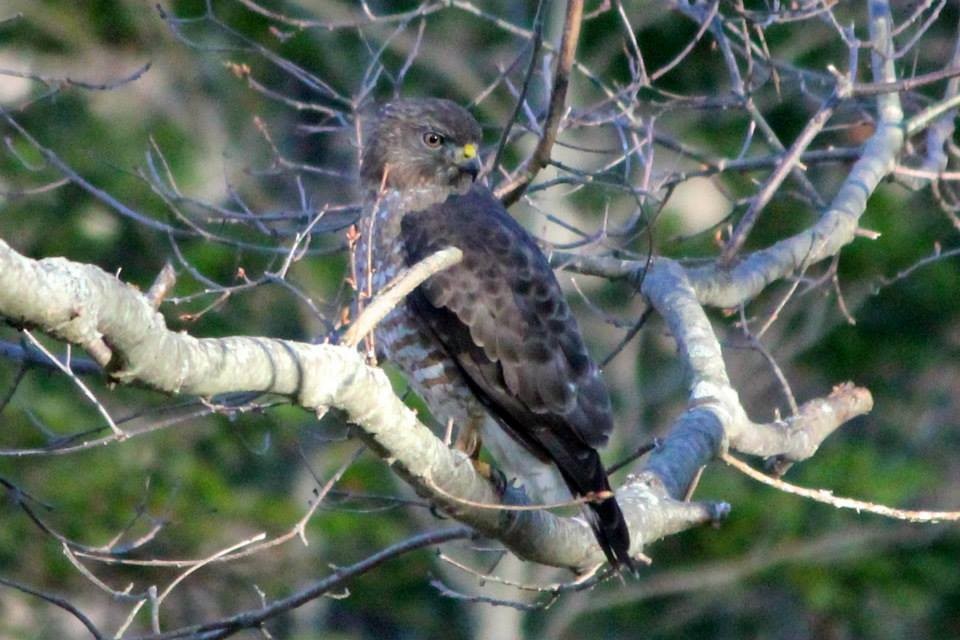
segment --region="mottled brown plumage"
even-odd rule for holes
[[[529,234],[515,222],[487,188],[473,184],[477,166],[474,152],[481,130],[467,111],[447,100],[397,100],[384,106],[367,128],[360,175],[365,193],[365,215],[354,261],[361,293],[374,293],[402,269],[447,246],[457,246],[463,253],[463,262],[428,279],[382,322],[376,333],[379,349],[405,372],[441,423],[452,418],[461,430],[477,428],[489,414],[499,427],[484,428],[484,442],[492,448],[498,463],[525,479],[538,499],[556,495],[543,486],[544,468],[557,469],[569,492],[579,496],[611,490],[596,448],[605,444],[613,426],[608,394],[598,370],[587,351],[575,321],[547,261]],[[615,498],[589,504],[590,520],[602,549],[613,565],[630,565],[628,529]]]

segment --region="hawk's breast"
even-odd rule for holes
[[[484,411],[466,384],[457,366],[421,319],[406,304],[400,303],[380,322],[374,333],[375,346],[386,358],[403,372],[414,389],[424,399],[437,421],[444,423],[450,419],[462,426],[471,417]],[[401,220],[411,208],[421,206],[423,198],[389,191],[368,206],[359,223],[360,238],[355,248],[354,259],[358,297],[367,300],[394,280],[407,265],[407,251],[400,234]]]

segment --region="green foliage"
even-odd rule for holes
[[[180,192],[228,209],[266,215],[299,211],[299,186],[278,168],[273,146],[288,161],[354,169],[356,150],[321,110],[299,109],[275,97],[349,110],[375,51],[383,47],[384,77],[400,73],[414,44],[419,22],[335,30],[282,27],[236,2],[213,1],[217,17],[237,33],[226,34],[205,21],[203,0],[162,3],[170,16],[193,17],[178,38],[150,5],[132,0],[48,1],[15,1],[23,17],[0,25],[0,70],[13,66],[54,80],[0,93],[0,107],[86,181],[157,227],[186,228],[169,201],[152,189],[151,161],[164,185],[170,177]],[[655,562],[640,578],[562,597],[555,608],[527,615],[525,627],[532,638],[576,606],[581,614],[562,627],[563,637],[622,638],[953,637],[960,626],[960,544],[955,527],[897,524],[811,502],[757,485],[729,468],[708,467],[695,497],[729,501],[734,511],[722,527],[686,532],[649,546]],[[957,231],[929,195],[887,185],[874,195],[861,225],[882,234],[875,241],[860,237],[840,254],[837,280],[857,324],[846,324],[834,293],[820,289],[795,295],[765,341],[793,383],[799,401],[827,394],[831,385],[850,379],[872,390],[877,408],[828,439],[814,458],[790,471],[789,481],[883,504],[908,508],[955,508],[960,390],[960,270],[956,259],[936,261],[890,283],[883,283],[942,247],[956,247]],[[10,492],[0,508],[0,574],[62,595],[80,594],[98,615],[112,603],[69,564],[57,539],[41,532],[17,504],[22,499],[49,526],[76,542],[95,547],[144,536],[156,518],[167,523],[133,558],[203,558],[256,534],[283,535],[302,517],[319,489],[356,448],[339,416],[315,417],[283,404],[260,411],[196,418],[112,445],[63,456],[0,457],[0,475],[36,499]],[[99,266],[146,290],[166,260],[180,255],[178,284],[161,310],[171,327],[197,336],[260,335],[309,340],[325,337],[349,300],[343,230],[316,235],[286,277],[313,305],[275,281],[219,297],[212,283],[230,288],[279,270],[295,236],[322,204],[349,202],[355,195],[351,178],[298,172],[310,207],[270,233],[226,222],[203,227],[217,239],[153,229],[74,184],[19,195],[63,176],[4,121],[0,181],[0,238],[32,257],[62,256]],[[350,467],[299,538],[235,563],[210,564],[188,578],[164,611],[165,625],[188,624],[258,605],[253,583],[273,600],[425,529],[449,525],[416,501],[384,462],[368,451]],[[425,550],[394,559],[350,583],[349,597],[323,599],[277,622],[277,638],[470,638],[486,606],[442,597],[428,583],[432,576],[464,578]],[[400,93],[472,100],[515,60],[526,69],[522,40],[472,12],[446,7],[425,21],[422,54],[407,71]],[[667,108],[669,93],[730,99],[730,78],[708,34],[660,82],[636,91],[643,110],[686,144],[719,156],[736,157],[751,123],[740,109]],[[52,437],[81,433],[86,441],[109,434],[101,415],[65,376],[30,369],[1,413],[0,448],[42,447]],[[636,442],[661,433],[685,406],[684,376],[663,326],[651,319],[637,349],[618,356],[638,365],[613,390],[619,408],[640,404],[641,434],[619,420],[622,441]],[[699,29],[661,3],[624,2],[650,72],[674,60]],[[585,23],[578,58],[613,86],[624,86],[632,77],[621,19],[610,9]],[[812,70],[845,65],[847,53],[825,22],[797,32],[788,24],[765,30],[767,47]],[[745,250],[764,247],[813,223],[818,215],[789,179],[759,220]],[[715,234],[744,211],[686,239],[678,211],[668,205],[652,230],[656,252],[691,260],[717,255]],[[765,360],[730,349],[731,372],[748,406],[770,412],[782,401]],[[183,400],[85,379],[115,419],[147,411],[147,422]],[[619,165],[589,188],[562,195],[586,228],[596,228],[618,204]],[[774,132],[789,145],[813,112],[802,100],[785,101],[769,81],[754,96]],[[22,625],[6,608],[11,601],[42,622],[52,607],[1,591],[0,637],[62,637],[59,623]],[[164,586],[178,573],[168,568],[108,565],[80,560],[113,588]],[[475,107],[489,144],[497,140],[516,97],[501,84]],[[637,306],[627,283],[610,281],[587,291],[590,303],[626,320]],[[348,2],[261,3],[292,16],[337,20],[360,14]],[[770,167],[713,178],[731,199],[749,197],[770,172]],[[949,2],[932,33],[939,49],[919,53],[918,68],[929,68],[955,35],[940,24],[956,24],[957,8]],[[330,84],[331,92],[315,91],[254,51],[261,46]],[[534,4],[501,1],[476,4],[514,25],[530,26]],[[132,84],[106,92],[56,84],[67,77],[95,84],[127,76],[149,60],[152,69]],[[608,100],[587,78],[574,74],[572,102],[579,109]],[[808,169],[827,197],[849,165],[838,163]],[[745,310],[749,316],[766,317],[785,291],[775,287]],[[16,384],[20,364],[0,359],[0,399]],[[603,353],[622,337],[622,328],[587,336],[594,353]],[[739,316],[716,312],[713,323],[734,344]],[[645,255],[650,237],[642,233],[623,239],[620,251]],[[503,164],[513,168],[527,151],[521,144],[508,146]],[[377,12],[412,10],[419,3],[370,3]],[[392,96],[390,82],[381,79],[366,101]],[[818,142],[855,145],[843,132],[829,131]],[[661,581],[678,586],[648,593],[628,590]],[[571,297],[578,316],[591,317],[591,305]],[[542,104],[545,90],[538,75],[530,94]],[[465,592],[486,593],[473,578],[463,580]],[[17,328],[2,328],[0,339],[17,343]],[[265,83],[276,96],[252,89],[250,78]],[[838,7],[839,16],[851,21],[859,9]],[[590,140],[590,148],[621,144],[618,140]],[[493,565],[493,554],[478,554],[478,567]],[[824,277],[826,265],[815,265],[806,276]],[[411,395],[408,404],[426,416],[424,404]],[[769,8],[760,1],[744,3],[750,12]],[[13,76],[0,75],[0,90],[13,85]],[[771,152],[758,142],[746,156]],[[840,540],[825,550],[803,545]],[[332,131],[303,130],[324,122]],[[554,41],[557,14],[546,30]],[[399,392],[406,385],[390,371]]]

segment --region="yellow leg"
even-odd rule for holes
[[[465,425],[460,425],[454,445],[455,448],[465,453],[472,459],[477,459],[479,455],[482,443],[480,432],[480,427],[484,418],[483,416],[470,416]]]
[[[480,428],[485,418],[484,414],[470,416],[466,424],[461,426],[458,432],[454,445],[456,449],[463,452],[469,456],[474,466],[479,473],[486,478],[491,478],[492,470],[489,464],[479,460],[482,443]]]

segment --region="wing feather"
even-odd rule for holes
[[[573,494],[584,495],[611,489],[595,447],[605,444],[612,427],[610,401],[599,371],[589,356],[577,326],[549,264],[529,234],[515,222],[488,190],[476,187],[463,196],[454,196],[425,210],[409,213],[402,219],[401,234],[408,266],[447,246],[458,246],[465,256],[459,264],[428,279],[407,298],[407,304],[423,320],[459,367],[474,393],[506,431],[538,458],[554,462]],[[614,564],[632,566],[629,554],[629,533],[615,498],[590,504],[592,526],[607,557]]]
[[[402,232],[409,265],[446,246],[458,246],[464,253],[463,262],[425,282],[420,291],[430,305],[419,308],[420,315],[436,314],[429,307],[449,310],[457,320],[439,328],[440,332],[452,332],[451,324],[460,324],[467,334],[453,340],[464,347],[468,341],[483,351],[478,365],[496,364],[500,374],[494,377],[495,395],[508,395],[527,412],[565,417],[564,425],[592,447],[604,444],[612,425],[607,394],[597,369],[587,353],[575,321],[549,265],[531,238],[486,190],[475,189],[463,196],[456,196],[426,210],[409,214],[403,219]],[[465,350],[465,358],[480,355]]]

